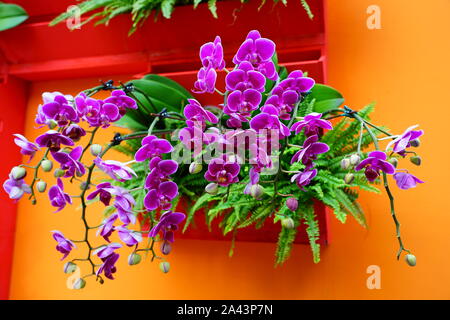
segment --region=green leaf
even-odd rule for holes
[[[199,4],[200,4],[202,0],[194,0],[193,4],[194,8],[195,10]]]
[[[0,3],[0,31],[6,30],[14,27],[20,24],[25,21],[29,17],[25,10],[21,7],[17,5],[13,4]]]
[[[314,111],[320,113],[339,107],[344,101],[342,94],[332,87],[321,84],[317,84],[312,88],[310,96],[316,100],[314,107]]]
[[[193,98],[192,94],[182,86],[180,84],[169,78],[155,74],[148,74],[143,77],[143,79],[148,80],[159,82],[173,88],[174,89],[179,91],[179,94],[183,95],[186,98],[184,99]]]
[[[175,0],[163,0],[161,4],[161,11],[163,16],[168,19],[170,18],[175,4]]]
[[[218,18],[217,11],[217,9],[216,4],[217,0],[208,0],[208,7],[214,18]]]

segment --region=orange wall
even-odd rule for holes
[[[79,211],[68,209],[56,214],[43,198],[35,208],[23,201],[19,207],[11,293],[11,299],[101,299],[105,298],[148,299],[229,299],[335,299],[339,298],[370,299],[450,298],[450,274],[447,267],[450,263],[448,227],[450,223],[449,206],[446,202],[449,191],[450,170],[443,166],[450,157],[447,140],[449,136],[447,125],[437,121],[449,118],[448,55],[450,47],[448,42],[450,2],[446,0],[421,1],[401,0],[328,0],[329,42],[329,83],[343,92],[349,105],[358,108],[374,100],[378,105],[374,122],[383,123],[400,132],[412,124],[419,123],[426,133],[420,151],[424,161],[421,168],[413,168],[415,174],[427,182],[415,189],[407,191],[396,190],[398,214],[403,226],[403,236],[407,246],[413,250],[418,259],[417,267],[411,268],[395,260],[397,245],[388,206],[388,200],[385,194],[365,196],[363,202],[370,228],[365,230],[351,220],[344,225],[331,218],[332,244],[322,250],[322,263],[313,265],[308,246],[296,245],[291,258],[283,267],[273,268],[274,244],[238,243],[234,258],[228,258],[229,242],[177,240],[171,259],[172,269],[169,274],[161,274],[157,265],[146,262],[130,268],[123,258],[118,266],[117,279],[100,286],[90,279],[84,291],[67,290],[59,254],[54,249],[55,244],[50,235],[50,230],[59,229],[66,234],[81,235]],[[40,93],[44,90],[58,90],[74,94],[81,89],[94,84],[94,80],[70,82],[66,81],[36,83],[32,89],[33,94],[27,116],[27,136],[33,136],[33,120]],[[382,30],[368,30],[366,26],[366,7],[375,3],[381,7]],[[369,290],[366,286],[366,267],[377,264],[381,269],[381,290]]]

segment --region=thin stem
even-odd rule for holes
[[[360,127],[360,132],[359,139],[357,147],[357,152],[360,156],[361,154],[361,148],[363,135],[364,129],[364,125],[362,121]]]

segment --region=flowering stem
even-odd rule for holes
[[[36,201],[35,193],[34,190],[34,186],[36,182],[38,179],[38,172],[41,165],[44,160],[46,160],[49,153],[50,149],[47,149],[42,158],[34,168],[34,174],[32,182],[30,185],[31,193],[29,197],[29,199],[32,199],[32,201]]]
[[[360,156],[361,154],[361,149],[363,134],[364,130],[364,126],[363,122],[361,122],[360,131],[359,139],[357,147],[357,152]]]
[[[399,249],[397,255],[397,259],[399,259],[403,251],[410,253],[410,251],[405,249],[401,236],[400,228],[400,224],[397,218],[394,205],[394,198],[390,190],[387,177],[387,174],[383,171],[382,175],[384,187],[386,191],[390,201],[390,205],[391,215],[394,221],[396,228],[396,236],[398,240],[399,244]],[[364,127],[371,137],[375,146],[376,150],[380,150],[377,138],[364,119],[360,117],[357,113],[354,113],[350,116],[353,117],[361,123]]]

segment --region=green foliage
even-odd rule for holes
[[[0,2],[0,31],[2,31],[13,28],[28,19],[28,15],[26,11],[21,7],[17,5],[4,3]]]
[[[107,25],[112,19],[121,14],[130,14],[133,22],[129,34],[132,34],[153,12],[156,20],[160,12],[165,19],[170,19],[175,6],[186,5],[192,5],[195,10],[200,3],[205,3],[214,18],[218,18],[217,7],[217,0],[86,0],[80,3],[75,3],[79,8],[79,12],[71,11],[63,13],[50,22],[50,25],[53,26],[67,19],[72,18],[78,13],[82,15],[93,13],[90,17],[81,23],[82,25],[97,18],[96,25],[101,24]],[[303,7],[311,20],[314,16],[306,0],[300,0]],[[283,5],[287,5],[287,0],[282,0]],[[260,8],[264,4],[266,0],[262,0]],[[279,0],[274,0],[275,4]],[[240,1],[244,3],[248,1]]]

